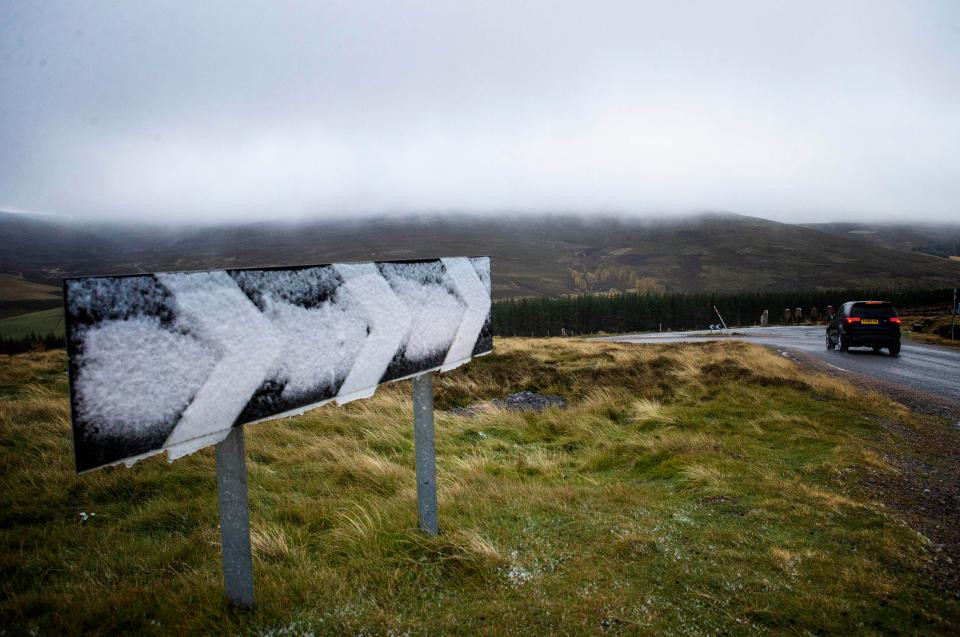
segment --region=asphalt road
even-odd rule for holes
[[[607,337],[603,340],[642,343],[698,342],[732,338],[775,347],[781,350],[801,352],[818,360],[840,373],[857,374],[928,394],[960,404],[960,350],[917,343],[903,337],[901,354],[897,357],[890,357],[885,350],[876,354],[870,349],[852,349],[845,353],[825,349],[824,326],[807,327],[736,328],[730,337],[707,331],[689,332],[647,333]]]

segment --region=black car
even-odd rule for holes
[[[892,303],[885,301],[852,301],[843,304],[827,325],[826,334],[826,348],[845,352],[851,347],[872,347],[875,352],[886,347],[892,356],[898,355],[901,348],[900,320]]]

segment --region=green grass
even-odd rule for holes
[[[805,634],[948,633],[956,631],[960,606],[922,578],[926,540],[903,524],[861,485],[867,474],[892,471],[880,453],[889,442],[878,423],[882,417],[909,429],[919,418],[900,406],[827,377],[811,376],[768,350],[742,343],[654,346],[499,338],[496,353],[436,379],[440,537],[426,537],[417,531],[411,408],[408,382],[382,387],[373,399],[246,428],[257,602],[253,612],[235,612],[223,605],[213,453],[208,449],[169,465],[161,458],[81,476],[73,474],[63,352],[0,357],[0,621],[7,634],[114,634],[522,634]],[[489,410],[470,418],[443,411],[522,389],[562,394],[571,408],[523,414]]]
[[[64,313],[62,308],[56,308],[8,318],[0,319],[0,338],[15,339],[23,338],[32,334],[40,336],[51,334],[58,336],[64,336]]]

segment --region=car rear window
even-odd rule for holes
[[[888,303],[880,304],[862,304],[858,303],[853,305],[851,309],[851,315],[863,318],[885,318],[897,316],[894,306]]]

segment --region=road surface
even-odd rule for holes
[[[709,331],[685,332],[647,333],[606,337],[602,340],[642,343],[699,342],[732,338],[775,347],[784,351],[801,352],[818,360],[839,373],[858,374],[915,391],[923,392],[960,404],[960,350],[917,343],[903,337],[901,356],[891,358],[884,349],[880,354],[868,349],[852,349],[845,353],[825,349],[824,326],[797,327],[740,328],[732,330],[732,337]]]

